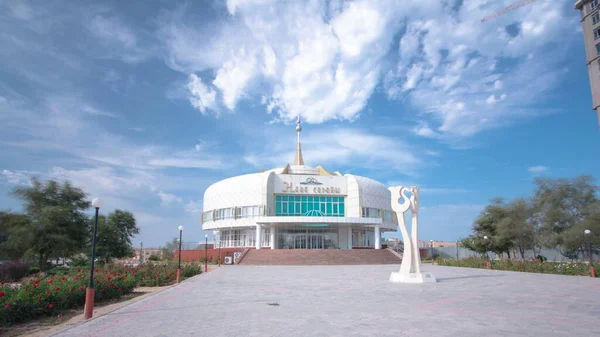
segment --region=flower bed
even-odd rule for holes
[[[538,260],[523,260],[508,259],[504,260],[491,260],[491,268],[497,270],[515,271],[535,273],[541,273],[567,275],[576,275],[589,276],[590,272],[588,263],[580,262],[541,262]],[[442,259],[436,260],[436,263],[442,266],[467,267],[470,268],[486,268],[486,259],[471,257],[459,260],[453,259]],[[595,261],[596,271],[598,276],[598,265]]]
[[[0,284],[0,326],[7,326],[15,323],[27,321],[42,316],[49,316],[57,314],[62,311],[82,307],[85,302],[85,293],[89,278],[89,270],[74,268],[67,273],[61,275],[47,276],[38,275],[23,279],[20,286],[16,287],[10,284]],[[117,299],[132,292],[135,287],[148,286],[164,286],[172,284],[176,281],[176,274],[177,266],[173,265],[160,266],[125,267],[113,266],[106,269],[96,269],[94,277],[95,301]],[[199,266],[184,266],[181,275],[183,279],[200,273]]]

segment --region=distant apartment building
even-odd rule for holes
[[[600,125],[600,43],[600,19],[599,6],[600,0],[577,0],[574,8],[580,11],[586,56],[586,60],[592,97],[592,109],[597,111],[598,119]]]
[[[143,259],[147,261],[150,256],[154,255],[162,259],[163,251],[161,248],[144,248],[142,249],[143,253]],[[140,248],[134,248],[136,256],[135,259],[139,260],[140,258]]]

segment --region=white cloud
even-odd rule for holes
[[[184,207],[184,208],[186,212],[195,214],[196,213],[202,213],[203,209],[202,208],[202,202],[200,201],[189,201]]]
[[[548,171],[549,169],[548,167],[539,165],[540,166],[534,166],[528,167],[528,172],[533,173],[542,173]]]
[[[182,201],[183,200],[179,197],[173,194],[162,192],[164,191],[159,191],[158,194],[163,204],[169,204],[175,202],[181,203]]]
[[[216,91],[212,88],[204,84],[200,78],[194,74],[190,74],[187,86],[190,94],[188,98],[193,107],[199,110],[203,114],[207,113],[207,109],[214,110],[216,109]]]
[[[290,120],[300,113],[308,123],[321,123],[332,119],[353,120],[359,117],[380,80],[389,99],[401,99],[422,112],[416,121],[429,126],[414,129],[418,135],[443,139],[464,138],[472,136],[483,130],[503,126],[519,117],[535,115],[528,107],[532,97],[540,97],[556,84],[558,64],[568,57],[563,48],[565,43],[571,43],[577,21],[565,7],[546,2],[535,3],[483,24],[478,20],[498,8],[512,4],[510,0],[493,2],[470,1],[441,5],[437,0],[407,1],[359,1],[344,3],[254,1],[229,0],[226,7],[232,16],[226,21],[196,24],[182,8],[161,22],[162,38],[167,48],[169,66],[187,74],[209,70],[215,78],[205,79],[192,105],[204,113],[209,110],[217,110],[220,104],[233,111],[241,99],[259,97],[267,112],[276,114],[274,121]],[[541,48],[552,52],[553,58],[528,57]],[[506,33],[505,25],[520,23],[520,32],[515,36]],[[400,32],[406,32],[397,40],[393,40]],[[511,65],[499,64],[505,58]],[[202,40],[197,36],[211,36]]]
[[[429,138],[435,138],[439,136],[438,134],[425,123],[421,123],[421,124],[413,129],[414,133],[420,136],[426,137]]]
[[[217,169],[223,167],[223,163],[218,160],[187,159],[185,158],[165,158],[163,159],[153,159],[148,162],[150,165],[162,167],[187,168],[202,168]]]
[[[140,46],[138,39],[132,28],[131,28],[115,16],[96,15],[87,23],[87,27],[92,34],[109,48],[103,49],[107,56],[121,59],[126,62],[131,63],[136,63],[145,60],[151,55],[151,52]]]
[[[320,164],[333,171],[340,170],[339,166],[359,167],[374,170],[391,170],[411,175],[416,174],[415,169],[424,164],[410,144],[399,139],[370,133],[358,129],[342,128],[325,131],[311,128],[310,132],[303,131],[302,140],[302,152],[306,164],[315,166]],[[282,167],[293,161],[295,150],[293,137],[289,137],[289,142],[268,143],[260,152],[253,148],[245,155],[244,161],[258,169],[268,169],[276,167]],[[277,139],[286,139],[286,136],[281,136]],[[273,131],[269,131],[271,136],[273,138]]]
[[[12,184],[25,185],[29,184],[30,182],[31,177],[36,174],[34,172],[26,171],[13,171],[5,169],[3,169],[0,173],[4,176],[8,183]]]

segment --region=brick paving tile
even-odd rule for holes
[[[390,273],[399,269],[398,265],[329,266],[239,266],[226,266],[114,311],[55,334],[60,337],[111,336],[212,336],[286,336],[437,336],[485,337],[499,336],[600,336],[599,322],[600,312],[600,280],[587,277],[549,275],[423,265],[423,270],[432,272],[440,281],[435,284],[415,285],[395,284],[388,281]]]

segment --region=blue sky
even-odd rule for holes
[[[20,204],[8,192],[34,175],[44,179],[69,180],[90,194],[105,199],[104,213],[119,208],[132,211],[137,218],[145,246],[159,246],[177,234],[177,225],[185,226],[185,242],[204,240],[200,222],[203,192],[211,183],[226,177],[282,166],[293,160],[295,136],[293,120],[299,113],[304,118],[303,147],[306,164],[371,177],[387,184],[421,186],[421,239],[454,240],[469,233],[473,220],[492,196],[511,198],[530,195],[534,176],[569,177],[600,172],[598,123],[591,102],[579,17],[571,1],[539,1],[482,24],[479,19],[517,1],[469,1],[465,0],[280,2],[272,0],[189,1],[99,2],[95,3],[4,1],[0,5],[0,209],[20,210]]]

